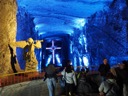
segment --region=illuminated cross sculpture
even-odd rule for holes
[[[52,50],[52,59],[54,65],[55,63],[55,50],[57,49],[61,49],[61,47],[57,47],[54,45],[54,41],[52,39],[52,46],[50,47],[46,47],[46,49]]]

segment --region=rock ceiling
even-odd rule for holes
[[[27,11],[34,19],[33,21],[35,25],[35,31],[39,33],[37,34],[44,36],[42,37],[46,37],[50,35],[53,36],[51,35],[61,34],[59,35],[67,34],[71,35],[75,33],[74,29],[80,29],[84,26],[86,22],[86,18],[90,17],[90,16],[98,11],[103,10],[107,10],[108,8],[108,7],[113,0],[17,0],[18,7],[24,7]]]

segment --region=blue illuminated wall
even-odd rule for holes
[[[33,18],[29,15],[25,9],[26,8],[18,8],[17,13],[17,30],[16,37],[16,41],[25,41],[30,37],[32,37],[34,40],[36,37],[35,33],[34,35],[33,32],[33,26],[34,28],[33,22]],[[17,53],[17,58],[20,65],[21,69],[24,69],[25,65],[25,62],[23,58],[23,49],[17,47],[17,51],[16,49]]]
[[[62,54],[61,61],[63,64],[63,60],[71,59],[72,61],[72,65],[75,66],[90,66],[88,67],[94,66],[98,68],[99,64],[101,64],[103,58],[107,58],[108,59],[111,66],[115,65],[123,60],[128,60],[128,53],[127,48],[128,50],[128,43],[127,45],[128,39],[128,15],[125,13],[128,13],[128,8],[127,4],[125,0],[113,0],[113,2],[108,6],[110,7],[105,7],[103,10],[95,12],[93,15],[89,16],[89,15],[90,14],[86,15],[90,17],[82,18],[76,18],[72,17],[68,18],[68,16],[60,17],[64,15],[61,14],[57,16],[57,14],[53,14],[54,18],[51,17],[48,22],[46,19],[50,17],[44,17],[43,20],[39,18],[36,18],[28,13],[25,8],[21,7],[23,8],[18,7],[17,20],[17,29],[16,40],[18,41],[22,40],[26,40],[30,37],[31,37],[36,40],[40,39],[40,40],[44,39],[45,40],[48,34],[47,30],[45,29],[45,27],[53,29],[53,34],[57,33],[60,35],[56,35],[59,37],[63,39],[61,40],[63,44],[62,49]],[[45,43],[42,43],[42,49],[38,50],[36,48],[35,52],[39,63],[39,68],[45,67],[46,62],[46,58],[44,58],[45,56],[46,50],[45,50],[47,42],[43,42]],[[20,65],[23,70],[24,67],[24,62],[22,56],[22,50],[18,48],[17,51],[17,57]],[[58,22],[58,26],[52,26],[48,27],[44,25],[46,25],[50,22],[55,25]],[[41,26],[44,26],[40,33],[39,32],[36,28]],[[61,36],[63,35],[59,33],[64,33],[63,31],[67,32],[66,36]],[[39,20],[41,20],[46,23],[41,25],[37,23],[42,22]],[[56,31],[54,30],[64,29],[61,31]],[[60,28],[59,24],[64,24]],[[97,9],[100,5],[99,6],[95,6]],[[55,12],[57,12],[61,10],[60,8],[59,10]],[[91,11],[93,9],[91,9],[87,11]],[[79,13],[80,16],[83,13]],[[71,12],[75,14],[77,13],[73,12]],[[57,20],[57,22],[56,22],[53,20]],[[35,25],[33,24],[37,24],[37,26]],[[59,20],[62,19],[64,20]]]
[[[92,16],[88,18],[87,31],[88,46],[88,50],[90,55],[90,63],[96,66],[99,66],[100,63],[102,63],[102,59],[105,58],[107,58],[108,59],[111,66],[115,65],[115,64],[119,63],[123,60],[128,60],[128,49],[127,51],[128,43],[127,45],[128,40],[127,35],[128,37],[127,31],[128,33],[128,28],[127,23],[128,19],[126,15],[124,15],[128,10],[126,11],[127,8],[124,2],[114,0],[115,2],[114,1],[110,7],[110,10],[106,11],[102,11],[98,12]]]

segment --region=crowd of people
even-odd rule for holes
[[[128,79],[127,75],[128,71],[128,61],[123,61],[116,67],[110,67],[110,66],[107,59],[103,59],[103,64],[100,64],[98,69],[98,73],[89,74],[92,72],[85,66],[86,67],[82,67],[80,72],[76,72],[71,64],[71,61],[69,60],[68,59],[65,65],[67,65],[66,66],[62,68],[58,72],[58,68],[56,71],[56,66],[55,68],[54,64],[49,64],[45,70],[45,76],[44,80],[46,80],[49,92],[49,96],[55,96],[55,92],[58,91],[54,89],[56,89],[56,83],[58,82],[58,78],[57,74],[61,74],[60,77],[61,78],[59,81],[61,88],[61,92],[58,93],[60,93],[59,96],[63,95],[68,96],[91,96],[88,94],[93,93],[98,93],[99,95],[100,96],[128,96]],[[64,79],[65,81],[65,86],[61,86],[61,80]]]

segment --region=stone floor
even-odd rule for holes
[[[7,86],[0,88],[0,96],[48,96],[48,91],[46,83],[46,81],[44,81],[41,79],[39,80],[35,80],[21,83],[15,84],[8,86]],[[56,96],[66,96],[64,95],[59,95],[60,93],[60,88],[59,83],[57,83],[56,92]],[[98,94],[92,93],[89,95],[87,96],[98,96]]]
[[[47,83],[42,81],[44,80],[32,80],[34,81],[30,81],[21,83],[15,84],[8,86],[2,87],[0,90],[0,96],[48,96],[48,92],[46,84]]]

